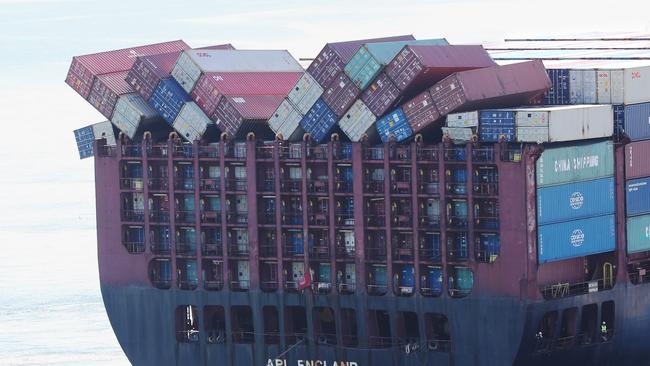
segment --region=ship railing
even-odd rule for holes
[[[275,225],[276,221],[276,213],[274,212],[264,212],[260,214],[259,218],[260,224],[265,225]]]
[[[316,343],[319,345],[336,345],[337,342],[336,337],[337,339],[336,334],[328,333],[317,332],[316,334],[315,332]]]
[[[300,160],[302,156],[302,144],[290,144],[287,146],[280,146],[279,151],[280,159],[287,160]]]
[[[475,249],[475,254],[476,260],[477,262],[486,263],[494,263],[496,260],[499,254],[500,254],[498,250],[494,249],[486,249],[481,246],[483,245],[477,245]]]
[[[122,156],[125,157],[141,157],[142,155],[142,146],[139,144],[126,144],[122,145]]]
[[[636,267],[634,271],[628,271],[628,275],[631,283],[636,285],[644,283],[649,283],[650,281],[650,273],[641,275],[638,270],[640,270]],[[647,269],[643,268],[639,268],[642,269],[647,273]]]
[[[355,224],[354,213],[352,212],[338,212],[336,213],[335,214],[335,219],[336,225],[341,226],[354,226]]]
[[[433,352],[450,352],[451,348],[452,345],[450,340],[436,339],[430,339],[428,340],[427,341],[427,350]]]
[[[167,255],[171,253],[171,245],[169,241],[155,241],[151,240],[150,246],[152,253],[157,254],[163,255]]]
[[[202,243],[202,255],[205,256],[222,256],[223,254],[222,247],[221,243]]]
[[[447,245],[447,255],[450,260],[465,261],[469,259],[469,252],[468,247],[463,245],[459,245],[451,243]]]
[[[226,186],[226,191],[247,191],[248,187],[248,183],[246,179],[236,178],[229,178],[225,180]]]
[[[181,255],[192,256],[196,255],[196,247],[194,243],[190,243],[181,241],[176,243],[176,254]]]
[[[307,334],[302,332],[287,332],[285,333],[286,341],[287,345],[292,345],[300,343],[302,344],[306,344],[307,342]]]
[[[328,181],[324,179],[309,179],[307,182],[307,192],[310,193],[327,193],[328,191]]]
[[[177,190],[193,190],[194,188],[194,178],[192,177],[175,177],[174,180],[174,188]]]
[[[206,340],[208,344],[218,344],[225,343],[226,341],[225,329],[209,329],[211,330],[206,330],[207,335],[207,339]]]
[[[467,216],[466,216],[449,215],[448,218],[447,222],[447,226],[448,228],[457,229],[464,229],[468,227],[468,220]]]
[[[199,146],[199,156],[202,158],[218,158],[220,155],[220,150],[218,145],[203,145]]]
[[[384,160],[384,148],[382,147],[367,147],[363,149],[363,156],[364,160]]]
[[[258,188],[260,192],[275,192],[275,179],[271,178],[272,179],[263,179],[259,184]]]
[[[226,213],[226,222],[229,224],[247,224],[248,222],[248,213],[246,212],[230,211]]]
[[[189,329],[187,330],[183,330],[177,331],[177,334],[179,341],[186,343],[191,343],[198,342],[199,340],[199,330],[193,329]]]
[[[245,160],[247,156],[247,148],[245,143],[227,143],[223,145],[224,151],[223,157],[227,158],[239,160]]]
[[[98,156],[103,157],[115,157],[116,155],[116,146],[104,145],[99,145],[97,149],[97,152]]]
[[[152,144],[154,145],[149,145],[147,148],[147,155],[148,157],[157,158],[166,158],[168,155],[168,149],[167,144]]]
[[[261,281],[260,284],[260,288],[264,291],[273,291],[277,290],[278,286],[278,281],[276,280],[268,280],[264,281]]]
[[[391,347],[392,343],[392,341],[391,337],[374,336],[370,336],[368,339],[368,343],[370,348],[387,348]]]
[[[312,246],[310,249],[310,257],[314,259],[324,259],[329,258],[330,251],[327,242],[324,244],[320,243],[322,244]]]
[[[491,215],[489,216],[474,216],[474,224],[475,228],[479,229],[492,230],[499,230],[499,219],[498,215]]]
[[[219,191],[220,189],[220,179],[218,178],[204,178],[200,179],[200,190],[205,191]]]
[[[221,211],[219,210],[215,210],[203,209],[205,210],[201,210],[201,222],[204,223],[220,223],[221,221]]]
[[[149,218],[151,223],[165,223],[169,222],[169,212],[164,210],[151,210],[149,213]]]
[[[301,192],[302,190],[302,183],[301,179],[282,179],[281,182],[281,192]]]
[[[604,281],[606,280],[603,278],[576,283],[571,283],[567,282],[563,283],[558,283],[541,287],[540,286],[540,291],[543,297],[548,300],[552,299],[575,296],[611,289],[614,284],[613,280]]]
[[[473,183],[473,191],[474,195],[479,196],[497,196],[498,194],[498,183],[494,182],[495,183],[488,183],[484,182],[482,183]]]
[[[137,210],[133,209],[126,209],[121,211],[121,215],[122,221],[133,222],[143,222],[144,220],[144,210],[138,209]]]
[[[412,242],[402,242],[393,240],[393,252],[392,252],[394,260],[413,260],[414,256],[414,248]]]
[[[385,295],[388,291],[388,286],[385,284],[377,284],[369,283],[368,285],[367,283],[367,288],[368,294],[373,295]]]
[[[521,145],[514,146],[512,145],[505,145],[505,147],[501,149],[500,160],[504,162],[521,162],[523,154],[523,149]]]
[[[246,257],[248,256],[250,252],[250,248],[248,243],[231,243],[228,248],[229,249],[228,253],[230,256],[237,257]]]
[[[280,341],[281,337],[279,333],[280,332],[266,332],[265,334],[264,332],[265,343],[268,344],[280,344]]]
[[[250,284],[249,280],[231,280],[230,282],[230,286],[232,290],[237,291],[246,291],[250,288]]]
[[[389,150],[390,160],[405,161],[409,161],[411,158],[411,151],[410,146],[409,146],[392,145]]]
[[[307,148],[307,159],[314,160],[327,160],[328,152],[327,145],[320,145],[316,146],[311,146]]]
[[[465,147],[464,146],[454,147],[456,146],[452,147],[449,147],[444,149],[444,161],[451,162],[464,162],[467,160],[467,156]]]
[[[430,297],[437,297],[442,295],[442,288],[441,288],[422,287],[421,286],[420,291],[423,296]]]
[[[233,342],[238,343],[253,343],[254,341],[255,333],[253,332],[238,331],[234,331],[233,330],[232,335]]]
[[[426,194],[435,195],[439,194],[439,183],[437,182],[420,182],[418,186],[418,193],[422,194]]]
[[[177,158],[192,158],[193,156],[193,146],[189,144],[182,144],[180,145],[174,145],[173,148],[173,156]]]
[[[383,194],[384,194],[384,181],[382,180],[370,180],[370,179],[364,181],[364,193]]]
[[[464,182],[449,182],[445,184],[445,190],[446,194],[451,195],[465,195],[467,194],[467,190],[466,183]]]
[[[177,209],[175,218],[177,223],[194,223],[196,222],[195,211],[193,210],[178,210]]]
[[[261,146],[257,146],[256,149],[256,158],[261,159],[273,159],[274,155],[275,146],[273,145],[263,145]]]
[[[349,143],[336,143],[338,144],[333,144],[333,159],[336,160],[342,160],[347,161],[352,159],[352,145]]]
[[[198,286],[198,279],[193,278],[195,279],[178,279],[178,287],[183,290],[193,290],[197,288]]]
[[[168,178],[166,177],[150,177],[148,180],[149,189],[151,190],[162,191],[166,191],[168,188]]]
[[[472,158],[474,162],[493,162],[495,159],[495,152],[493,146],[485,146],[481,147],[472,149]]]
[[[309,209],[311,210],[308,210],[313,212],[309,212],[308,220],[308,224],[310,225],[319,226],[324,226],[328,225],[329,221],[329,216],[327,212],[325,212]]]
[[[265,244],[267,243],[261,242],[259,246],[259,253],[261,257],[275,257],[277,254],[277,247],[275,243]]]
[[[355,247],[353,246],[349,246],[343,241],[337,241],[336,244],[336,257],[340,259],[347,258],[354,258],[355,252]]]
[[[426,212],[427,211],[422,211],[421,210],[419,220],[420,218],[420,227],[423,228],[438,228],[440,225],[440,215],[431,215]]]
[[[204,287],[206,290],[213,291],[218,291],[222,289],[224,284],[224,281],[220,279],[205,279],[204,282]]]
[[[339,283],[337,287],[338,287],[338,292],[342,294],[351,294],[355,292],[356,288],[356,283],[352,282],[348,283]]]
[[[369,227],[384,227],[385,225],[385,215],[379,214],[370,214],[366,213],[365,218],[366,216],[366,226]]]
[[[376,260],[385,259],[387,254],[386,246],[385,243],[377,243],[372,246],[366,246],[365,249],[366,258],[369,260]]]
[[[284,242],[283,243],[283,254],[286,256],[303,256],[304,254],[304,249],[301,242],[299,245],[286,241]]]
[[[438,149],[435,147],[430,147],[418,146],[416,150],[416,154],[418,162],[419,161],[423,161],[434,162],[438,161]]]
[[[293,292],[298,291],[299,286],[298,282],[294,281],[285,281],[284,283],[284,287],[287,291],[291,291]]]
[[[451,288],[450,287],[449,292],[452,297],[464,297],[470,294],[471,293],[471,289]]]
[[[283,213],[282,216],[282,224],[285,225],[302,225],[303,223],[303,219],[302,212],[297,212],[295,213]]]
[[[353,191],[353,182],[350,180],[335,178],[335,192],[340,193],[352,193]]]
[[[411,183],[410,179],[406,179],[408,180],[391,181],[391,193],[398,194],[410,194],[411,192]]]
[[[142,191],[143,189],[143,181],[142,177],[134,177],[130,178],[121,178],[120,181],[120,188],[123,189],[129,190]]]
[[[419,249],[419,254],[420,260],[425,261],[430,261],[437,262],[441,261],[442,257],[440,246],[431,248],[423,247],[422,243]]]
[[[169,289],[171,286],[171,279],[167,279],[155,278],[150,280],[152,281],[151,282],[154,287],[161,289]]]
[[[145,250],[145,243],[142,241],[124,241],[123,244],[127,251],[132,254],[143,253]]]
[[[392,216],[392,226],[395,227],[411,227],[412,225],[412,216],[410,212],[403,212],[401,213],[394,213]]]
[[[325,294],[330,292],[332,286],[331,282],[313,282],[312,285],[312,292],[316,294]]]

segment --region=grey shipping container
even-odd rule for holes
[[[363,102],[362,100],[358,99],[340,119],[338,124],[342,131],[349,137],[351,141],[360,141],[365,134],[371,140],[376,140],[377,136],[377,131],[374,125],[377,118]]]

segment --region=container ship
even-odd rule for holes
[[[650,329],[650,293],[646,271],[650,263],[650,128],[650,66],[606,68],[589,64],[590,60],[547,62],[554,51],[531,47],[514,51],[490,51],[475,45],[451,45],[444,39],[416,40],[410,36],[328,43],[306,70],[284,50],[239,50],[229,44],[195,49],[177,41],[74,57],[66,82],[109,120],[74,131],[81,158],[94,156],[98,251],[101,291],[111,325],[124,352],[133,365],[208,365],[327,366],[405,365],[637,365],[650,363],[644,336]],[[612,60],[629,58],[612,48]]]

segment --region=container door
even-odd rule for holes
[[[237,266],[238,270],[238,274],[237,278],[240,283],[240,287],[246,289],[249,287],[249,262],[247,261],[238,261]]]
[[[237,179],[246,179],[246,167],[242,166],[235,166],[234,172],[236,180]]]
[[[345,266],[345,283],[349,285],[352,285],[356,284],[356,271],[355,273],[356,268],[354,263],[346,263]]]
[[[442,272],[441,268],[436,267],[434,268],[430,268],[428,272],[428,278],[429,282],[428,286],[431,288],[433,295],[438,295],[442,294],[443,288],[443,279]]]
[[[328,263],[320,263],[319,268],[318,282],[329,283],[330,283],[331,279],[331,265]]]
[[[355,252],[355,241],[354,232],[350,231],[345,231],[344,233],[343,231],[346,251],[349,254],[353,255]]]
[[[386,266],[378,265],[374,265],[373,267],[373,271],[375,279],[375,284],[379,286],[386,286],[387,284],[387,270]]]
[[[295,180],[300,180],[302,177],[302,171],[300,167],[290,167],[289,171],[290,179]]]
[[[133,206],[133,210],[144,210],[144,197],[143,193],[139,193],[137,192],[132,194]]]
[[[187,241],[187,243],[191,245],[193,247],[196,242],[196,232],[194,228],[189,229],[185,230],[185,237]]]
[[[428,199],[427,202],[427,215],[430,220],[435,219],[433,218],[439,217],[440,214],[439,199]]]
[[[209,166],[208,169],[208,177],[213,179],[220,178],[220,167],[218,166]]]
[[[247,196],[240,195],[236,197],[236,211],[239,213],[246,213],[248,209],[247,206]]]
[[[161,282],[162,281],[171,281],[171,263],[169,260],[159,261],[159,268],[158,268]]]
[[[183,199],[183,206],[185,211],[192,211],[195,209],[194,200],[194,196],[190,195],[185,195]]]
[[[414,266],[412,265],[406,265],[402,268],[401,272],[400,281],[400,286],[405,287],[414,287],[415,285],[415,277]]]
[[[185,261],[186,279],[189,283],[190,282],[196,281],[198,277],[197,276],[197,265],[196,261],[192,260]]]
[[[302,262],[293,262],[292,265],[292,281],[296,283],[297,284],[303,279],[304,275],[304,263]]]

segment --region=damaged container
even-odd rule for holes
[[[403,111],[414,133],[418,133],[427,127],[431,125],[441,117],[439,112],[435,105],[432,96],[427,89],[412,99],[406,102],[401,105]]]
[[[352,142],[360,141],[365,134],[370,140],[374,140],[377,136],[375,125],[376,117],[360,98],[349,109],[338,122],[338,124],[342,131],[349,137]]]

